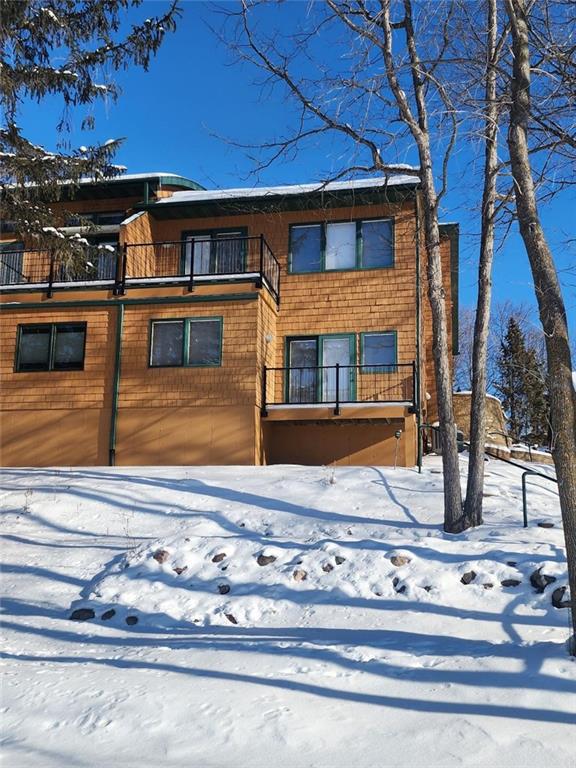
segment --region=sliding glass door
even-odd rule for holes
[[[289,368],[288,403],[313,403],[318,401],[318,339],[314,337],[306,339],[293,339],[289,341],[288,352]]]
[[[355,372],[353,367],[355,358],[355,336],[343,334],[294,339],[288,341],[288,403],[332,403],[336,401],[336,382],[337,378],[336,365],[342,366],[338,373],[338,398],[340,402],[350,401],[354,399]]]
[[[213,275],[236,274],[245,272],[246,236],[243,231],[225,231],[227,232],[191,233],[185,236],[184,258],[182,267],[184,275],[189,275],[192,257],[195,275]]]
[[[338,372],[338,398],[340,402],[345,402],[353,399],[353,392],[354,370],[350,367],[354,362],[354,337],[347,335],[341,336],[325,336],[320,338],[320,344],[322,372],[322,402],[336,402],[336,382],[337,378],[336,365],[342,366]]]

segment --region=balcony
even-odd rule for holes
[[[303,367],[264,368],[262,384],[262,415],[269,416],[278,410],[283,412],[282,418],[315,418],[320,414],[326,415],[326,408],[336,416],[352,415],[356,418],[381,418],[386,408],[393,406],[398,412],[406,408],[415,409],[416,377],[416,367],[414,362],[391,365],[342,365]],[[304,415],[305,410],[310,410],[309,416]]]
[[[173,284],[186,286],[191,292],[198,285],[219,281],[253,281],[260,287],[264,285],[278,303],[279,299],[280,266],[263,236],[209,239],[202,237],[180,241],[128,244],[118,247],[93,245],[78,247],[73,254],[64,254],[55,249],[0,251],[0,288],[6,290],[24,289],[45,290],[49,298],[55,291],[73,287],[106,287],[120,295],[130,288]]]

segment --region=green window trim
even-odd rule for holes
[[[319,222],[314,221],[293,223],[289,225],[288,248],[288,273],[302,275],[309,274],[332,273],[355,271],[364,271],[386,269],[391,269],[395,267],[395,254],[396,250],[395,233],[395,217],[378,216],[380,217],[366,217],[359,219],[342,219]],[[346,268],[326,268],[326,245],[327,239],[326,234],[328,225],[347,223],[356,224],[356,241],[355,266]],[[362,224],[380,221],[389,223],[391,228],[391,264],[375,266],[363,266],[363,247]],[[320,269],[304,270],[293,270],[293,230],[300,227],[321,227],[320,238],[321,243],[320,258]]]
[[[384,330],[378,331],[361,332],[359,335],[360,349],[360,374],[375,373],[396,373],[398,364],[398,335],[396,330]],[[365,341],[366,337],[375,336],[383,336],[390,335],[394,338],[394,363],[390,364],[372,365],[365,365],[364,361]]]
[[[209,317],[186,317],[153,319],[150,320],[149,337],[148,368],[214,368],[222,366],[223,328],[223,316],[211,316]],[[181,323],[183,324],[182,342],[182,363],[155,364],[152,362],[154,338],[154,325]],[[218,341],[218,362],[208,363],[198,363],[190,362],[190,327],[192,323],[201,323],[204,322],[218,322],[219,326]]]
[[[61,373],[83,371],[85,362],[87,326],[87,321],[78,321],[80,322],[19,324],[17,329],[16,350],[14,372],[21,373],[56,372]],[[47,332],[49,337],[48,342],[48,351],[46,365],[40,364],[34,365],[30,364],[26,367],[22,367],[22,348],[23,338],[26,333],[33,330]],[[56,341],[58,332],[66,331],[75,331],[83,334],[82,354],[80,362],[64,365],[56,362]]]
[[[356,333],[344,332],[339,333],[336,332],[327,334],[306,334],[294,336],[287,336],[284,340],[284,358],[287,370],[291,367],[290,352],[290,344],[294,341],[298,341],[315,340],[317,344],[316,365],[321,370],[323,357],[323,343],[325,339],[334,338],[348,338],[349,343],[350,361],[349,366],[354,366],[347,369],[350,376],[349,382],[350,388],[350,401],[354,403],[356,396],[356,368],[357,362],[356,337]],[[286,403],[290,402],[290,383],[289,376],[285,376],[284,387],[284,399]],[[318,401],[321,404],[322,384],[322,379],[319,375],[316,385]]]

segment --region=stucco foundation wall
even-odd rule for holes
[[[398,446],[398,466],[413,466],[416,460],[414,433],[411,419],[395,420],[388,424],[345,423],[330,421],[311,424],[283,422],[263,423],[266,464],[342,465],[357,466],[367,465],[384,466],[394,464],[396,441],[394,434],[399,428],[403,431]]]
[[[255,410],[253,406],[216,407],[136,408],[122,409],[118,416],[118,435],[116,451],[116,465],[253,465],[255,458]]]
[[[0,464],[7,467],[30,466],[99,466],[108,464],[108,440],[110,424],[110,408],[65,410],[53,409],[37,410],[5,411],[0,414]]]

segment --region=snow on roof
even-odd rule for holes
[[[459,390],[454,392],[453,393],[454,396],[459,395],[471,396],[473,391],[469,390]],[[492,399],[502,404],[502,400],[496,396],[490,393],[485,393],[485,397],[488,398]]]
[[[121,225],[126,225],[130,223],[144,215],[144,211],[140,211],[133,214],[128,217],[121,222]]]
[[[319,182],[315,183],[293,185],[205,190],[189,190],[176,192],[169,197],[156,201],[153,205],[161,205],[175,203],[216,200],[235,198],[265,197],[295,195],[317,192],[329,192],[401,185],[417,185],[420,180],[418,176],[410,175],[398,175],[390,178],[381,177],[358,179],[346,181],[323,183]],[[418,170],[411,166],[406,166],[406,170]]]
[[[79,184],[91,184],[100,183],[121,182],[139,180],[163,177],[170,177],[187,181],[191,180],[181,175],[170,172],[150,172],[148,173],[120,174],[120,175],[95,179],[91,177],[84,177],[79,180]]]

